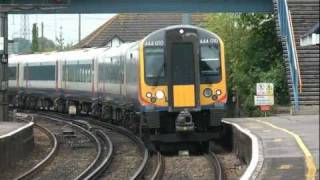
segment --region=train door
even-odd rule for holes
[[[198,52],[199,46],[197,31],[185,28],[178,28],[166,32],[166,63],[168,87],[169,99],[168,99],[171,110],[177,109],[192,108],[197,108],[199,105],[199,87],[199,59]]]

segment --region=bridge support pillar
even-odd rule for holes
[[[8,66],[8,13],[6,12],[0,12],[0,121],[8,121],[8,97],[7,93],[8,87],[8,80],[7,76]]]

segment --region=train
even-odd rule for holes
[[[9,100],[13,106],[20,108],[57,111],[61,113],[78,114],[88,114],[101,120],[121,125],[134,131],[154,143],[206,142],[218,136],[225,110],[227,99],[226,71],[223,42],[219,36],[205,29],[189,25],[174,25],[154,31],[138,42],[125,43],[117,47],[111,47],[79,49],[63,52],[53,52],[23,55],[9,55]]]

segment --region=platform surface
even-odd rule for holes
[[[1,138],[15,132],[20,131],[18,130],[25,128],[23,127],[29,126],[29,123],[17,122],[0,122],[0,138]]]
[[[260,168],[257,165],[256,172],[256,179],[305,179],[306,175],[315,174],[310,171],[312,168],[306,159],[308,152],[312,153],[312,160],[316,170],[316,180],[319,176],[319,115],[297,115],[293,116],[287,115],[289,116],[279,116],[260,118],[227,118],[223,120],[246,130],[256,136],[259,142],[257,147],[252,147],[258,149],[259,154]],[[298,142],[300,138],[303,142]],[[304,150],[303,146],[307,147]]]

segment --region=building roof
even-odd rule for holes
[[[182,14],[170,13],[137,13],[135,14],[119,14],[115,16],[81,41],[78,47],[82,48],[95,47],[100,47],[104,46],[111,40],[116,37],[125,42],[131,42],[136,41],[141,39],[150,33],[154,31],[168,26],[173,25],[181,24],[182,20]],[[192,14],[192,24],[199,26],[204,26],[206,22],[206,14]]]

